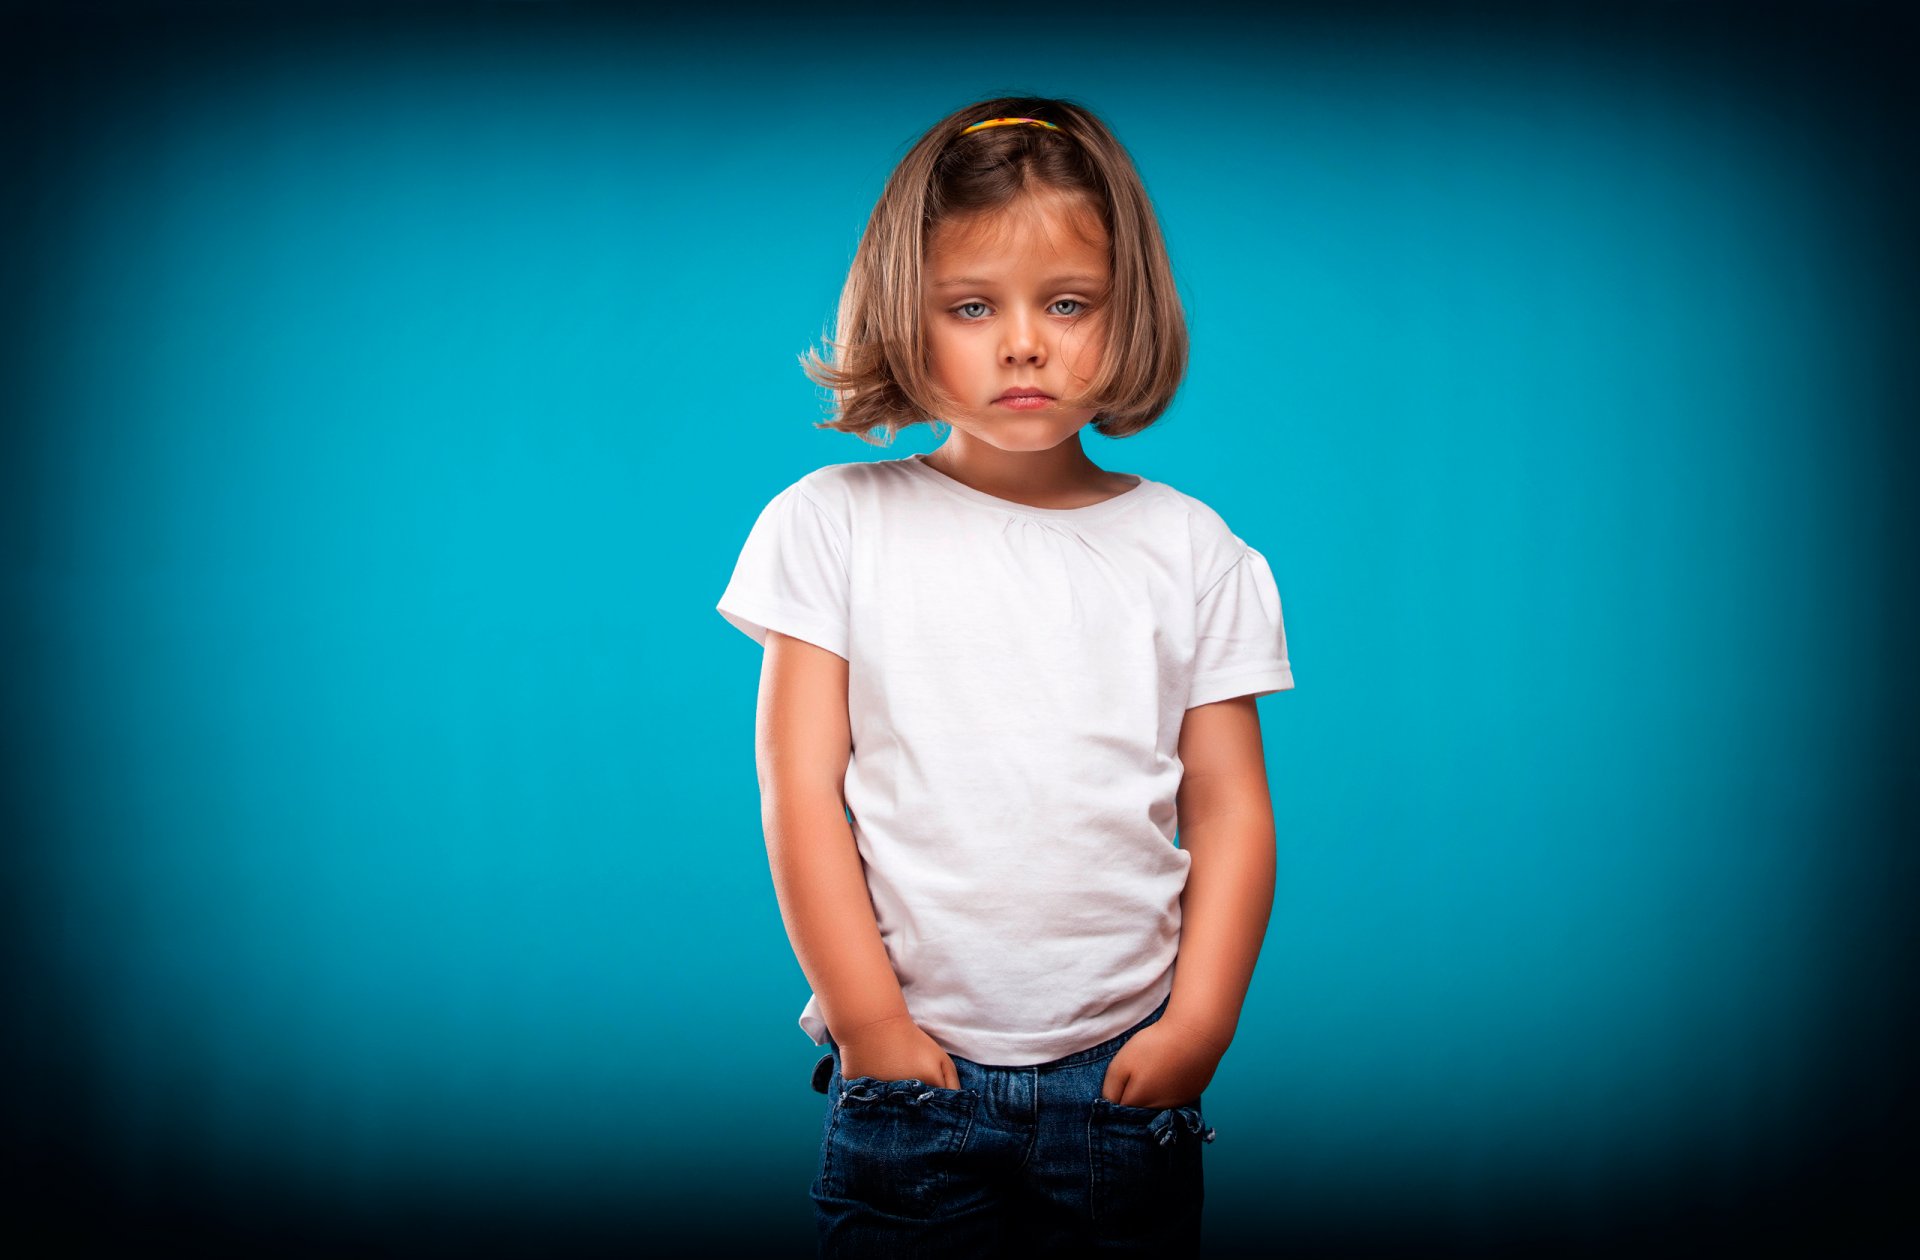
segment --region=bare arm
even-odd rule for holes
[[[1181,845],[1192,857],[1182,900],[1182,932],[1172,993],[1163,1020],[1182,1026],[1224,1053],[1234,1034],[1271,913],[1275,878],[1275,831],[1255,697],[1243,696],[1191,709],[1185,714],[1179,745],[1184,772],[1176,803]]]
[[[1243,696],[1190,709],[1185,715],[1178,747],[1184,770],[1176,804],[1181,844],[1191,857],[1182,903],[1182,929],[1171,994],[1163,1017],[1128,1040],[1109,1064],[1101,1096],[1136,1107],[1171,1107],[1200,1096],[1232,1041],[1271,911],[1275,872],[1274,827],[1254,696]]]
[[[833,1037],[843,1045],[861,1030],[888,1020],[906,1021],[907,1008],[880,935],[860,859],[845,813],[844,782],[852,748],[847,703],[848,664],[842,657],[807,641],[770,631],[766,638],[756,724],[756,757],[764,830],[774,888],[794,953],[816,996]]]

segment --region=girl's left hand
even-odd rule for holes
[[[1131,1036],[1110,1061],[1100,1095],[1108,1101],[1126,1106],[1162,1109],[1185,1105],[1199,1097],[1211,1080],[1226,1049],[1201,1032],[1162,1018]]]

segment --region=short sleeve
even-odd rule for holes
[[[728,584],[716,607],[723,618],[764,646],[769,629],[810,642],[848,658],[848,563],[843,539],[825,513],[796,483],[774,497],[758,516],[741,551]]]
[[[1198,599],[1194,672],[1187,708],[1245,695],[1263,695],[1293,687],[1278,589],[1266,558],[1250,546]]]

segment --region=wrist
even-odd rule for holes
[[[901,1025],[914,1023],[909,1012],[901,1011],[877,1015],[868,1014],[860,1017],[857,1022],[850,1022],[843,1032],[829,1024],[829,1032],[837,1044],[846,1045],[879,1033],[885,1033]]]
[[[1216,1049],[1221,1055],[1225,1054],[1237,1029],[1237,1014],[1205,1007],[1195,1002],[1181,1003],[1176,996],[1158,1021],[1179,1028],[1192,1037]]]

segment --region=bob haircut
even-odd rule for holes
[[[877,446],[869,432],[883,427],[889,443],[901,427],[937,420],[956,404],[932,380],[922,306],[923,268],[933,231],[945,221],[1002,208],[1026,196],[1059,196],[1097,215],[1108,236],[1110,272],[1099,370],[1083,395],[1062,405],[1095,408],[1091,427],[1107,437],[1126,437],[1144,430],[1164,412],[1186,373],[1188,330],[1161,232],[1146,190],[1128,154],[1101,121],[1083,107],[1065,99],[1013,96],[981,100],[949,115],[920,137],[892,172],[861,236],[840,300],[831,363],[810,349],[799,357],[806,376],[835,393],[831,418],[813,426],[850,432]],[[962,135],[975,122],[998,117],[1028,117],[1054,123],[1060,130],[1009,124]]]

